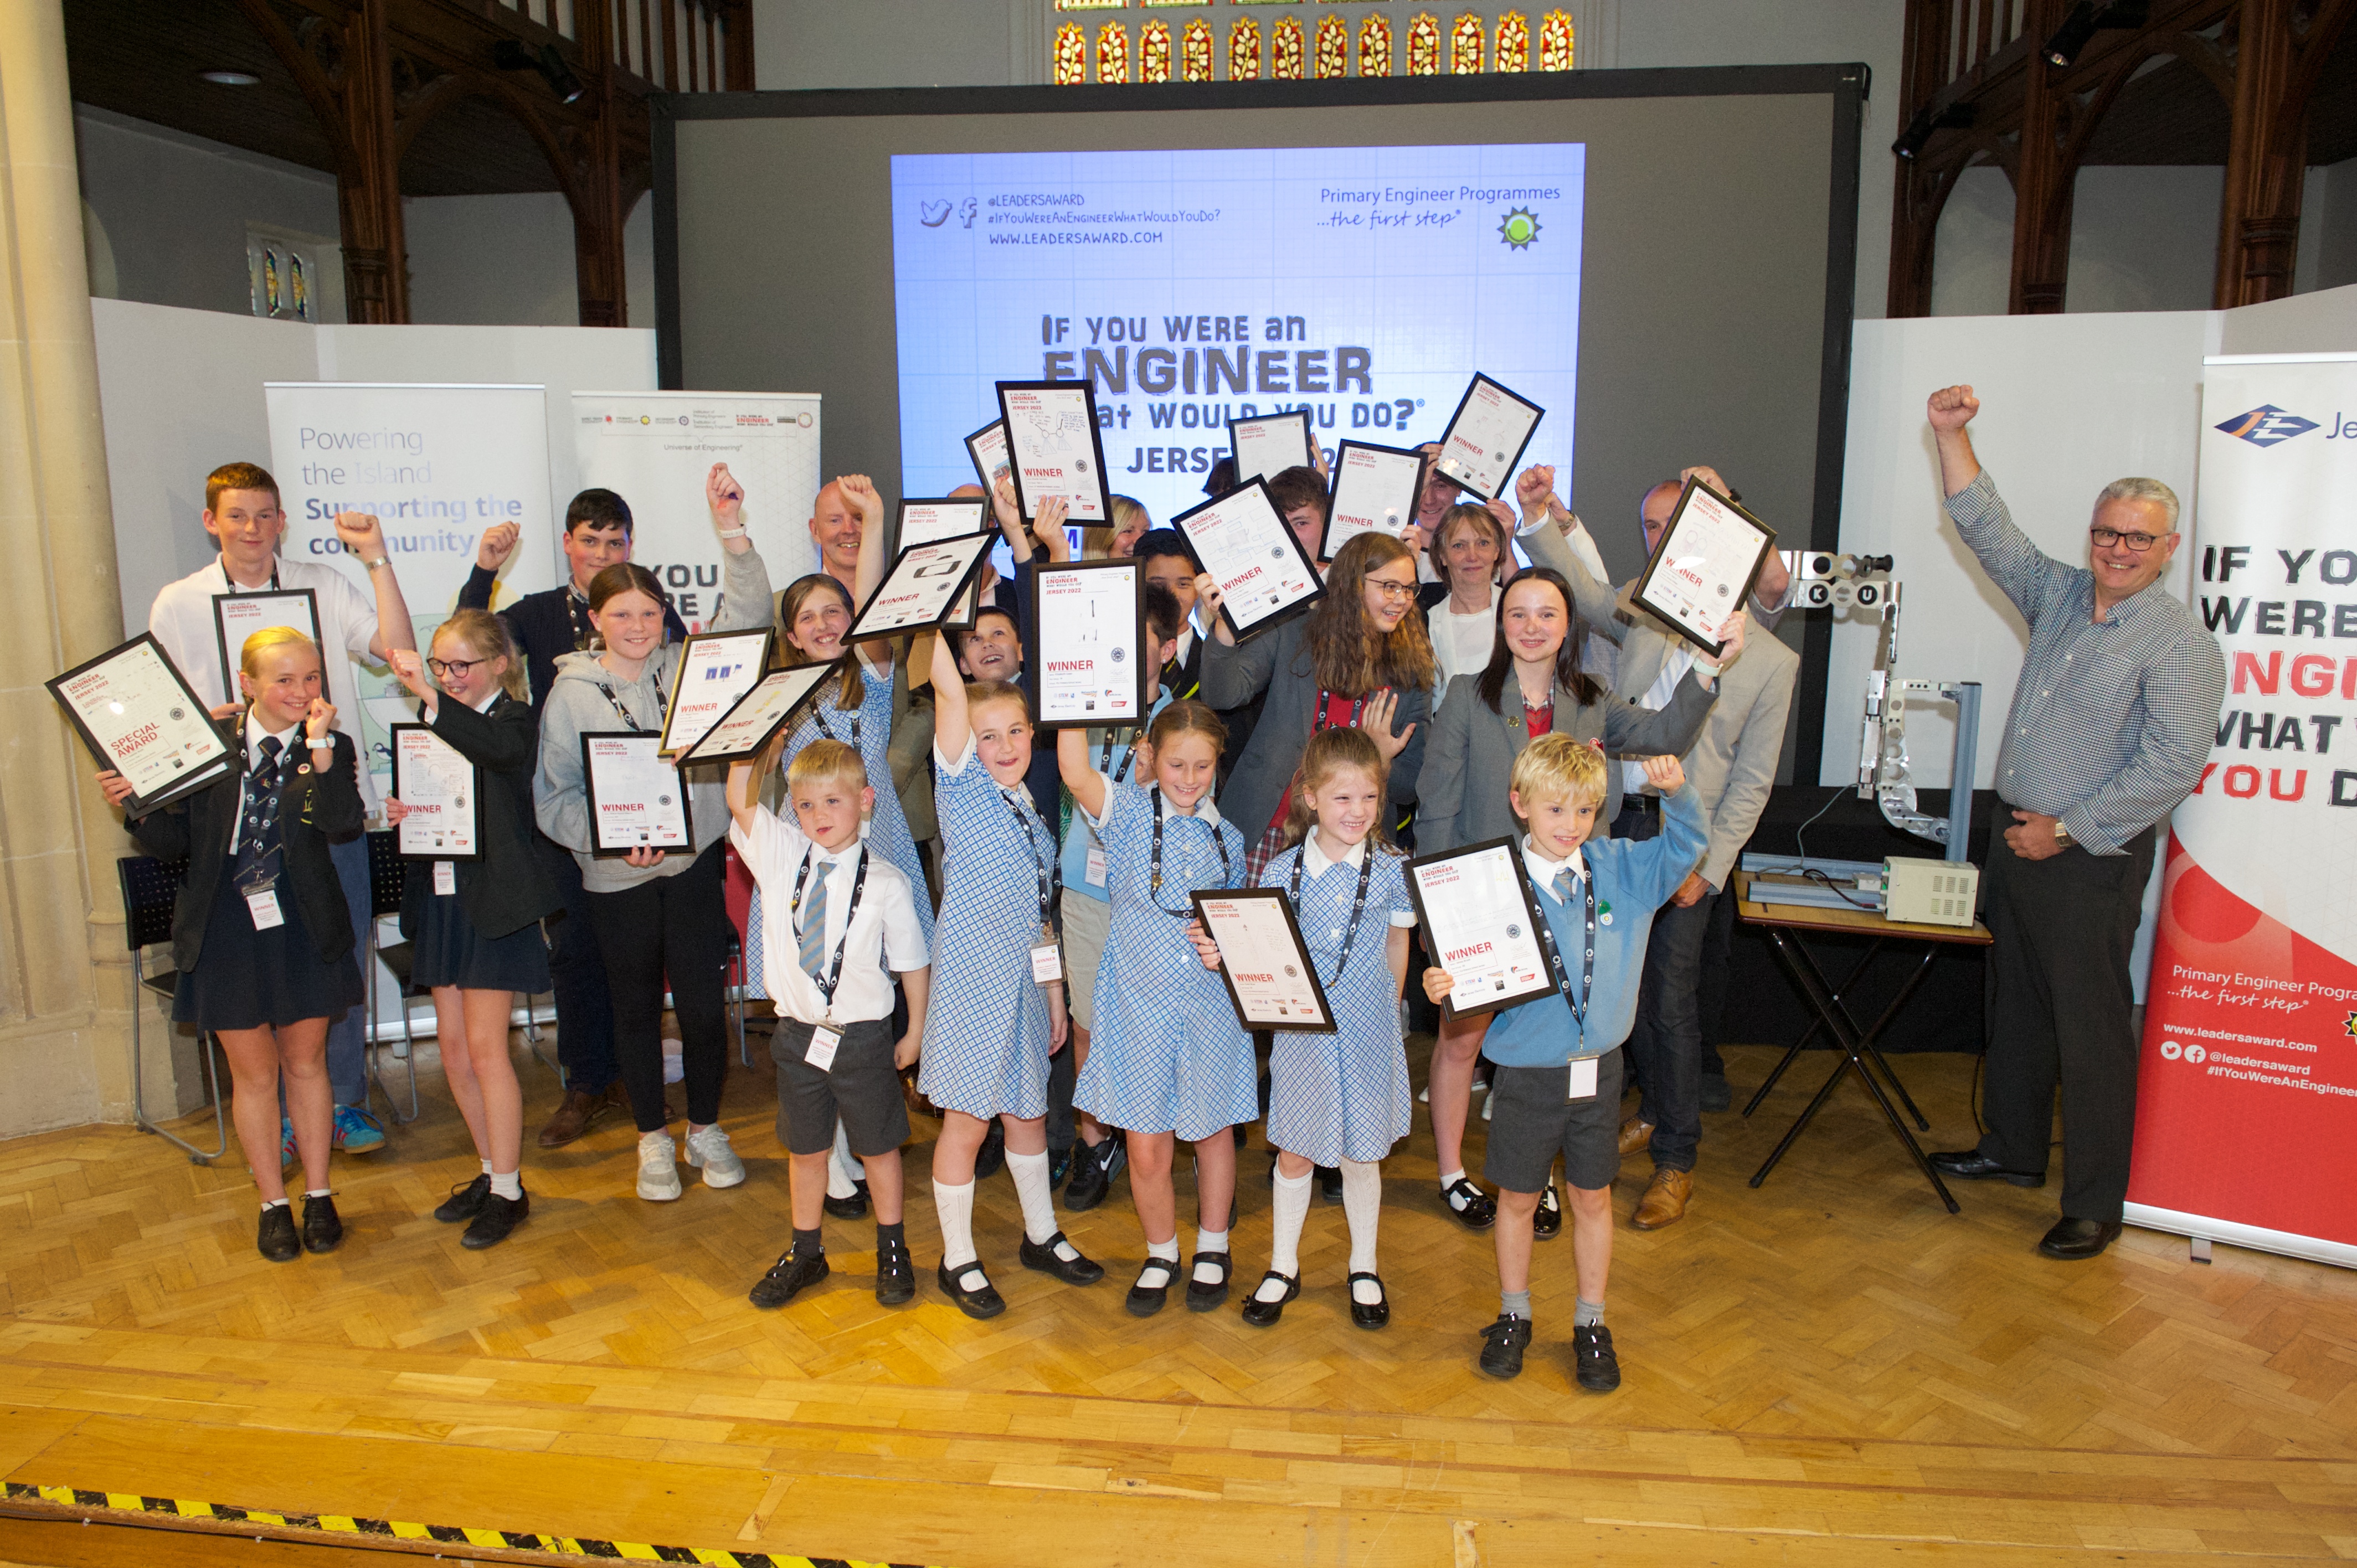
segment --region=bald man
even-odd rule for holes
[[[822,487],[814,498],[808,527],[817,551],[820,571],[836,579],[856,606],[857,602],[856,577],[861,537],[860,514],[833,481]]]

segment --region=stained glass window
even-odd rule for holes
[[[1542,20],[1539,43],[1539,69],[1545,71],[1560,71],[1573,69],[1575,62],[1575,25],[1570,16],[1562,9],[1555,9],[1548,12]]]
[[[1271,36],[1271,78],[1278,80],[1301,80],[1306,76],[1307,54],[1305,31],[1298,17],[1287,16],[1275,24]]]
[[[1478,14],[1467,11],[1457,17],[1451,30],[1450,70],[1452,74],[1477,74],[1482,71],[1485,43],[1483,22]]]
[[[1127,30],[1121,22],[1107,22],[1100,28],[1097,43],[1097,81],[1102,83],[1126,83],[1130,79],[1130,54]]]
[[[1358,41],[1359,60],[1358,70],[1361,77],[1391,75],[1394,34],[1390,20],[1380,14],[1370,14],[1364,17],[1360,27]]]
[[[1320,80],[1346,77],[1349,70],[1350,48],[1349,26],[1340,16],[1329,14],[1321,18],[1317,27],[1314,74]]]
[[[1211,23],[1199,16],[1189,21],[1182,31],[1180,44],[1181,80],[1189,82],[1207,82],[1213,80],[1214,39]]]
[[[1162,19],[1157,18],[1146,23],[1140,30],[1138,59],[1138,78],[1141,82],[1166,83],[1171,80],[1171,38],[1168,24]]]
[[[1530,38],[1526,17],[1520,11],[1508,11],[1501,16],[1497,26],[1494,70],[1501,72],[1520,72],[1527,70]]]
[[[1082,28],[1076,23],[1065,23],[1059,27],[1055,36],[1053,53],[1053,82],[1057,85],[1077,85],[1086,81],[1087,48]]]
[[[1438,74],[1440,59],[1440,31],[1436,18],[1431,13],[1419,13],[1409,23],[1406,64],[1408,76],[1427,76]]]
[[[1127,0],[1055,0],[1055,9],[1059,11],[1077,11],[1123,8]]]
[[[1229,79],[1232,81],[1257,80],[1261,74],[1262,54],[1262,32],[1257,21],[1249,17],[1236,18],[1231,25],[1229,46]]]

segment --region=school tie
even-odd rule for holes
[[[1567,863],[1556,875],[1553,881],[1553,887],[1557,902],[1567,908],[1571,905],[1577,884],[1577,877]]]
[[[246,817],[240,838],[242,859],[256,859],[267,853],[274,838],[275,816],[274,808],[281,781],[282,742],[275,736],[264,736],[258,745],[262,758],[253,772],[246,793]]]
[[[805,916],[799,940],[799,963],[814,983],[822,980],[824,967],[829,865],[823,861],[813,861],[813,883],[805,908]]]

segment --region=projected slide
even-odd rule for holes
[[[1556,464],[1568,496],[1577,362],[1585,146],[1559,144],[1228,150],[896,156],[891,160],[903,484],[909,495],[938,494],[974,477],[960,438],[996,417],[996,381],[1085,378],[1094,384],[1111,488],[1143,500],[1158,523],[1200,499],[1209,467],[1227,451],[1227,420],[1305,407],[1327,452],[1347,436],[1402,446],[1437,438],[1476,369],[1546,409],[1525,461]]]

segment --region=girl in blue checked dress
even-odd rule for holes
[[[1002,682],[964,684],[945,638],[931,639],[935,716],[935,799],[944,845],[944,894],[934,946],[933,1004],[926,1019],[919,1088],[944,1114],[931,1168],[943,1242],[939,1284],[971,1317],[995,1317],[1006,1305],[981,1266],[972,1235],[975,1157],[994,1118],[1004,1122],[1007,1166],[1020,1199],[1026,1234],[1018,1254],[1024,1266],[1076,1284],[1092,1283],[1104,1271],[1069,1243],[1054,1222],[1045,1129],[1049,1057],[1066,1046],[1067,1016],[1051,919],[1059,881],[1056,830],[1040,817],[1026,785],[1035,733],[1022,692]]]
[[[1079,1075],[1073,1103],[1104,1123],[1127,1129],[1133,1198],[1148,1244],[1146,1261],[1125,1302],[1131,1314],[1146,1317],[1161,1310],[1179,1267],[1171,1162],[1178,1138],[1195,1144],[1199,1218],[1221,1217],[1218,1232],[1201,1226],[1187,1293],[1189,1310],[1211,1311],[1226,1300],[1231,1266],[1225,1226],[1235,1189],[1232,1127],[1257,1118],[1256,1058],[1221,981],[1205,971],[1188,939],[1192,892],[1240,885],[1245,841],[1210,800],[1226,729],[1200,702],[1181,701],[1163,708],[1136,748],[1133,782],[1114,783],[1091,766],[1084,734],[1068,729],[1059,736],[1059,768],[1077,806],[1093,821],[1105,852],[1113,917],[1095,985],[1095,1020],[1091,1052]]]
[[[1415,916],[1404,874],[1405,859],[1380,841],[1388,765],[1364,729],[1329,728],[1315,734],[1305,749],[1285,832],[1290,845],[1266,865],[1258,885],[1286,889],[1332,1009],[1337,1034],[1279,1032],[1274,1037],[1266,1138],[1279,1153],[1274,1184],[1271,1268],[1242,1310],[1248,1325],[1271,1326],[1299,1291],[1298,1249],[1316,1166],[1340,1166],[1351,1248],[1349,1280],[1353,1324],[1372,1330],[1388,1323],[1388,1303],[1375,1266],[1381,1192],[1380,1162],[1410,1128],[1411,1104],[1399,1010]],[[1205,966],[1217,968],[1219,951],[1197,928],[1190,931]]]

